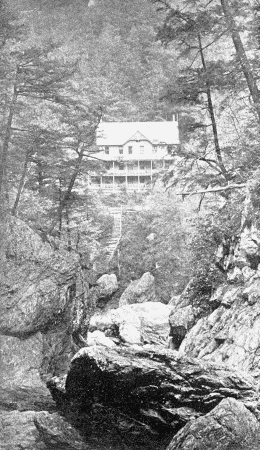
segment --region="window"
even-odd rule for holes
[[[105,146],[105,154],[109,154],[109,146]]]
[[[128,154],[132,154],[133,153],[133,149],[132,146],[129,146],[128,149]]]
[[[124,163],[119,163],[119,170],[124,170]]]
[[[144,154],[144,146],[140,146],[140,154]]]
[[[113,162],[109,162],[111,161],[105,163],[106,170],[110,170],[113,169]]]
[[[169,144],[168,146],[167,144],[167,151],[169,154],[173,154],[173,149],[174,151],[173,145]]]
[[[123,154],[123,147],[119,147],[119,154]]]
[[[156,154],[157,152],[157,146],[153,146],[152,152],[154,153],[152,154]]]

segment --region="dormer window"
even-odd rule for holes
[[[105,146],[105,154],[109,154],[109,146]]]
[[[123,154],[123,147],[119,147],[119,154]]]
[[[144,154],[144,146],[142,146],[144,145],[140,146],[140,154]]]

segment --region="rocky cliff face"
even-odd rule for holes
[[[155,341],[151,341],[155,346],[148,345],[142,336],[136,340],[122,339],[122,330],[125,323],[138,323],[137,319],[131,320],[131,312],[147,308],[146,317],[157,303],[131,304],[139,302],[130,292],[129,304],[103,314],[92,316],[91,327],[98,332],[107,332],[116,326],[120,340],[113,345],[108,345],[105,340],[80,350],[74,357],[65,384],[53,379],[49,385],[54,397],[68,410],[73,410],[74,417],[81,417],[81,425],[87,441],[91,434],[87,425],[91,417],[97,422],[101,414],[106,422],[106,433],[114,427],[123,440],[121,448],[128,444],[132,448],[155,448],[172,450],[209,449],[227,450],[232,448],[241,450],[256,449],[260,447],[259,405],[260,347],[260,228],[253,204],[253,188],[249,189],[239,236],[219,248],[216,257],[226,275],[226,281],[216,289],[209,300],[199,294],[204,289],[199,289],[198,280],[192,280],[183,294],[173,299],[167,307],[170,326],[167,330],[172,350],[166,350],[167,337],[163,337],[164,349]]]
[[[9,449],[12,441],[12,448],[38,448],[35,440],[38,434],[33,422],[37,411],[46,410],[50,412],[54,410],[55,405],[44,382],[51,376],[66,373],[71,358],[78,348],[77,344],[80,336],[87,329],[91,308],[88,298],[88,287],[85,270],[82,270],[79,257],[74,253],[55,251],[26,225],[21,221],[11,217],[5,225],[5,237],[1,251],[1,264],[0,339],[0,376],[1,406],[0,418],[4,432],[3,449]],[[20,441],[16,436],[21,432]]]
[[[221,246],[216,256],[218,263],[226,273],[226,281],[214,291],[209,301],[199,294],[198,280],[192,280],[183,294],[166,305],[155,301],[153,279],[146,274],[145,280],[130,284],[118,309],[107,306],[118,286],[115,275],[106,275],[98,279],[98,275],[86,269],[87,264],[75,254],[55,251],[19,220],[11,218],[7,224],[4,250],[1,254],[3,269],[1,277],[2,289],[0,308],[0,385],[1,401],[0,422],[4,431],[4,450],[23,448],[27,450],[74,449],[139,449],[152,448],[174,450],[208,449],[217,450],[255,450],[260,448],[260,410],[259,389],[260,365],[260,223],[254,204],[254,187],[249,189],[239,237]],[[58,416],[53,399],[62,414]],[[91,319],[95,304],[99,308]],[[93,288],[89,295],[89,285]]]
[[[258,379],[260,375],[260,259],[260,232],[254,223],[249,226],[245,226],[232,252],[222,258],[222,263],[227,271],[227,281],[214,292],[209,302],[212,306],[212,312],[199,319],[187,334],[180,347],[181,354],[197,357],[220,363],[224,363],[228,366],[237,369],[247,371]],[[186,323],[188,319],[187,310],[180,308],[175,318],[179,315],[186,318]]]

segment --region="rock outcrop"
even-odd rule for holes
[[[119,306],[122,306],[135,303],[140,303],[156,301],[154,278],[149,272],[145,272],[140,279],[134,281],[133,280],[120,297]]]
[[[2,242],[0,259],[2,264],[0,276],[0,368],[0,416],[1,420],[0,441],[3,449],[10,449],[41,450],[47,448],[40,438],[33,420],[39,412],[44,410],[48,414],[54,411],[55,405],[44,381],[55,375],[59,375],[67,372],[71,358],[77,350],[81,334],[86,332],[92,307],[89,303],[88,286],[79,256],[71,252],[55,250],[23,222],[11,216],[5,224],[5,238]]]
[[[233,398],[228,398],[221,401],[220,404],[209,413],[204,416],[190,422],[176,434],[166,450],[202,450],[206,449],[223,450],[258,450],[260,447],[260,426],[259,422],[256,418],[244,405]]]
[[[91,450],[94,448],[87,445],[81,435],[65,420],[58,413],[50,414],[47,412],[41,412],[36,414],[34,418],[34,423],[37,430],[39,434],[39,439],[45,444],[47,449],[68,450]]]
[[[190,331],[180,346],[180,353],[192,356],[211,360],[220,363],[224,363],[231,367],[242,370],[248,371],[256,376],[260,376],[260,355],[259,351],[260,343],[260,304],[257,302],[252,304],[243,296],[244,288],[240,286],[230,286],[226,291],[223,296],[219,307],[208,316],[199,320],[195,326]],[[258,292],[253,289],[254,283],[250,285],[251,296]]]
[[[104,274],[98,279],[96,284],[99,286],[100,290],[99,294],[99,298],[108,297],[110,296],[117,291],[118,287],[118,285],[117,278],[115,274]]]
[[[29,450],[49,450],[45,445],[39,438],[39,434],[35,426],[34,420],[38,413],[34,411],[0,411],[0,446],[1,450],[22,450],[20,449]]]
[[[1,275],[0,331],[3,335],[15,336],[23,339],[38,332],[46,333],[48,329],[58,328],[59,323],[69,322],[73,330],[80,328],[80,323],[86,319],[87,294],[87,285],[84,281],[84,274],[81,270],[79,256],[72,253],[55,251],[26,225],[18,219],[10,218],[6,231],[5,258]]]
[[[92,303],[98,308],[103,309],[109,309],[113,304],[113,294],[118,290],[118,285],[117,278],[115,274],[105,274],[98,278],[95,283],[93,288],[91,288],[89,297],[92,299]],[[118,306],[118,299],[116,303]]]
[[[97,313],[93,315],[90,321],[90,331],[99,330],[105,332],[107,335],[118,338],[122,341],[129,344],[156,344],[159,346],[166,347],[170,330],[169,321],[169,316],[171,311],[171,307],[160,302],[145,302],[147,303],[127,305],[116,309],[112,309],[104,313]]]
[[[81,417],[82,423],[82,430],[89,426],[90,417],[94,417],[105,411],[107,426],[116,428],[118,433],[123,433],[134,448],[139,448],[137,437],[145,436],[146,444],[141,444],[147,448],[155,442],[158,448],[165,448],[175,434],[192,419],[191,423],[196,424],[195,419],[210,412],[225,398],[234,398],[241,403],[241,411],[245,410],[254,417],[259,416],[259,402],[257,389],[253,379],[241,372],[236,372],[225,367],[179,356],[179,352],[162,350],[158,351],[156,347],[145,348],[138,350],[134,347],[116,348],[111,349],[101,346],[84,347],[74,356],[66,381],[66,389],[60,388],[58,380],[53,380],[51,388],[54,397],[58,399],[74,418]],[[82,418],[83,410],[86,418]]]
[[[254,226],[246,227],[242,232],[241,237],[233,248],[232,253],[222,258],[222,265],[227,271],[227,279],[225,283],[218,287],[209,300],[209,305],[212,304],[212,312],[199,319],[195,325],[191,328],[182,343],[179,350],[183,354],[213,361],[217,363],[224,363],[228,366],[247,371],[256,377],[260,377],[260,354],[259,350],[260,344],[260,273],[258,261],[260,257],[260,234]],[[182,323],[182,318],[173,312],[172,317],[176,323]]]
[[[98,330],[93,331],[95,332],[88,332],[87,338],[87,342],[89,346],[96,345],[103,345],[111,348],[116,346],[116,344],[113,340],[108,337],[102,332]]]

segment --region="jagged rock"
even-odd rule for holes
[[[172,309],[171,313],[169,317],[170,329],[170,333],[172,345],[172,348],[178,349],[183,339],[187,332],[192,326],[195,318],[193,309],[191,305],[187,304],[187,300],[181,303],[180,298],[176,297],[174,299],[172,298],[170,302]]]
[[[107,275],[109,274],[104,274],[96,281],[95,286],[90,289],[89,297],[91,300],[92,304],[101,309],[110,308],[114,304],[112,295],[118,289],[118,285],[117,278],[115,274]],[[118,306],[118,299],[116,303]]]
[[[7,220],[5,227],[5,238],[1,247],[0,259],[2,263],[0,278],[0,364],[1,408],[22,410],[45,410],[52,411],[55,405],[43,381],[54,375],[65,373],[68,369],[70,359],[78,348],[75,344],[75,336],[79,333],[83,333],[87,328],[91,308],[88,297],[88,287],[85,277],[85,272],[81,270],[79,257],[72,252],[54,250],[48,242],[43,242],[40,236],[19,219],[12,217]]]
[[[146,302],[148,303],[127,305],[116,309],[113,309],[103,314],[101,313],[93,315],[90,321],[90,331],[99,330],[104,331],[111,336],[120,337],[122,341],[131,344],[142,344],[146,343],[151,344],[156,344],[164,347],[166,346],[170,330],[169,321],[169,315],[172,307],[159,302]]]
[[[221,401],[219,405],[206,415],[190,422],[176,434],[166,450],[202,450],[208,449],[217,450],[258,450],[260,447],[260,425],[256,418],[244,405],[233,398],[228,398]]]
[[[70,313],[71,322],[75,321],[74,328],[79,327],[79,314],[86,313],[87,297],[86,299],[87,287],[84,283],[84,277],[80,269],[79,257],[73,253],[55,251],[25,224],[20,219],[10,218],[6,234],[5,253],[5,261],[1,275],[0,333],[23,338],[39,331],[46,332],[48,328],[53,328],[59,321],[64,320],[64,314]],[[77,298],[78,304],[73,301]]]
[[[254,270],[247,266],[246,266],[241,269],[241,270],[243,277],[243,281],[245,282],[249,281],[252,277],[256,275],[256,270]]]
[[[111,349],[99,346],[83,348],[74,356],[66,383],[66,395],[69,402],[69,408],[75,411],[90,411],[97,405],[116,410],[120,417],[126,416],[129,420],[138,421],[139,425],[143,424],[143,430],[149,427],[151,436],[153,432],[169,437],[175,433],[189,420],[212,410],[223,398],[232,397],[240,401],[251,410],[258,413],[258,395],[254,380],[245,374],[228,369],[224,366],[219,366],[189,358],[179,357],[178,352],[168,351],[159,351],[154,347],[149,350],[135,350],[131,348],[119,348]]]
[[[39,434],[35,426],[34,421],[35,417],[39,414],[34,411],[26,411],[22,412],[16,411],[0,411],[0,446],[1,450],[22,450],[49,450],[49,447],[46,447],[44,443],[39,439]]]
[[[227,278],[228,282],[233,283],[237,282],[235,283],[243,282],[244,277],[243,276],[242,270],[238,267],[236,266],[232,268],[228,271]]]
[[[123,293],[121,297],[119,302],[119,306],[123,306],[129,304],[156,301],[154,278],[149,272],[145,272],[141,278],[132,282],[126,289]]]
[[[242,285],[225,287],[220,306],[216,309],[207,317],[201,318],[185,337],[179,349],[180,352],[189,356],[206,359],[218,363],[224,363],[231,367],[241,370],[248,371],[257,376],[260,368],[260,356],[259,352],[260,340],[260,313],[259,290],[259,279],[255,280],[244,289]]]
[[[49,450],[49,448],[57,450],[91,450],[91,447],[88,446],[78,432],[65,420],[57,414],[50,414],[47,412],[42,412],[35,415],[34,421],[35,425],[38,431],[40,439],[46,446]]]
[[[111,348],[116,346],[116,344],[108,337],[102,332],[98,330],[93,331],[95,332],[89,332],[87,336],[87,341],[89,346],[94,345],[103,345]]]
[[[246,258],[250,260],[250,257],[255,255],[259,255],[260,239],[260,232],[255,225],[251,225],[250,227],[245,227],[240,236],[239,249],[239,255],[238,255],[240,258],[244,256]]]
[[[172,308],[172,311],[169,319],[171,328],[172,344],[174,348],[178,349],[181,342],[186,334],[196,323],[200,318],[208,315],[215,307],[215,302],[210,302],[210,297],[211,287],[209,290],[209,286],[205,287],[201,290],[201,285],[204,281],[199,279],[192,278],[181,295],[172,297],[169,304]]]
[[[42,380],[40,375],[43,357],[43,338],[40,332],[24,341],[14,337],[0,336],[0,407],[22,410],[32,410],[51,409],[55,406],[48,390]]]
[[[245,288],[242,293],[242,297],[251,305],[256,304],[254,303],[259,302],[260,298],[260,278],[258,278],[255,280],[246,287]]]
[[[180,299],[181,296],[179,295],[175,295],[173,296],[172,296],[168,304],[169,305],[175,305],[179,303]]]
[[[100,277],[97,281],[97,283],[100,289],[99,292],[99,298],[107,297],[112,295],[118,289],[118,285],[117,278],[115,274],[104,274],[104,275]]]

